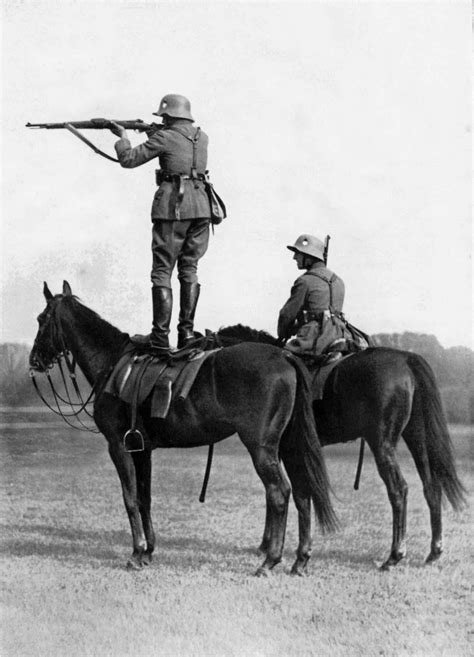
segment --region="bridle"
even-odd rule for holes
[[[93,403],[93,399],[103,382],[99,379],[92,387],[87,399],[83,399],[76,377],[76,359],[71,357],[71,353],[67,346],[64,335],[61,329],[61,325],[56,305],[48,310],[39,329],[35,342],[35,347],[43,336],[46,330],[50,330],[49,340],[52,346],[58,350],[42,374],[46,375],[54,399],[55,407],[49,403],[41,391],[36,380],[36,372],[35,368],[30,368],[30,376],[35,389],[42,402],[54,413],[59,416],[71,427],[77,430],[93,433],[101,433],[98,429],[86,425],[79,416],[83,412],[92,420],[93,416],[87,407]],[[50,372],[57,363],[66,393],[66,398],[57,391],[51,377]],[[69,376],[78,400],[77,402],[72,401],[62,361],[66,364]],[[61,403],[69,406],[72,412],[64,412],[61,407]],[[78,421],[80,427],[70,421],[70,417]],[[40,363],[42,360],[39,354]],[[59,348],[55,345],[59,344]]]

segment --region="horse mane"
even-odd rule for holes
[[[278,345],[278,340],[266,331],[254,329],[241,324],[239,324],[221,328],[218,331],[218,335],[223,337],[230,338],[243,342],[256,342],[274,345]]]
[[[102,345],[110,347],[115,344],[123,342],[129,335],[123,332],[106,321],[100,315],[83,304],[76,295],[62,297],[61,303],[70,306],[78,325],[83,327],[98,345]]]

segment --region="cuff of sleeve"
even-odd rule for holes
[[[128,138],[123,138],[118,140],[115,144],[115,148],[117,155],[118,155],[131,149],[131,144]]]

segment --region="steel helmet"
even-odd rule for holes
[[[160,105],[157,111],[152,114],[159,116],[167,115],[173,118],[181,118],[193,121],[194,120],[191,114],[191,105],[189,100],[184,96],[176,94],[168,94],[163,97],[160,103]]]
[[[306,234],[300,235],[293,246],[287,246],[288,249],[294,252],[299,252],[319,259],[324,261],[325,244],[319,239],[314,236]]]

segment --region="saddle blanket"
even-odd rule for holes
[[[186,399],[201,367],[210,355],[215,353],[218,349],[206,351],[192,349],[186,352],[180,357],[173,354],[170,358],[156,357],[151,354],[139,352],[131,345],[125,351],[114,368],[105,386],[104,391],[119,398],[128,404],[138,407],[151,395],[151,417],[166,418],[171,402],[176,399]]]

